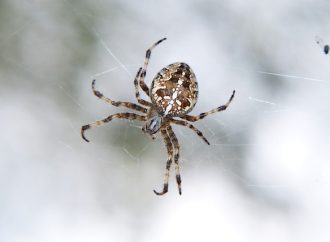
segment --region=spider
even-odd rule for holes
[[[105,124],[116,118],[121,119],[136,120],[144,122],[143,132],[149,135],[154,139],[156,133],[160,132],[164,140],[167,150],[168,158],[167,158],[165,175],[162,192],[158,192],[154,189],[154,194],[161,195],[167,193],[170,170],[173,160],[175,164],[176,179],[179,194],[182,195],[180,169],[179,162],[180,146],[177,138],[171,126],[173,124],[185,126],[193,131],[209,145],[211,144],[198,129],[189,122],[194,122],[204,118],[211,114],[225,110],[233,100],[235,93],[235,89],[227,103],[211,110],[195,116],[187,114],[194,108],[197,101],[198,95],[198,84],[194,72],[186,63],[178,62],[168,65],[158,72],[153,80],[150,89],[144,82],[148,65],[152,50],[167,38],[163,38],[151,46],[146,52],[144,66],[139,69],[134,80],[135,92],[137,100],[140,105],[128,102],[114,101],[106,97],[100,92],[95,89],[95,80],[92,81],[92,89],[95,96],[116,107],[125,107],[139,112],[144,114],[127,113],[129,112],[113,114],[104,119],[82,126],[81,131],[81,135],[84,140],[90,142],[84,135],[86,130]],[[140,97],[139,86],[151,100],[151,102],[145,100]]]

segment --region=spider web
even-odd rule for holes
[[[16,14],[19,18],[0,39],[0,46],[4,47],[1,56],[3,70],[2,75],[4,82],[1,111],[5,116],[3,127],[18,127],[4,130],[3,155],[0,165],[3,184],[12,184],[12,187],[0,186],[4,195],[0,235],[7,241],[14,234],[30,235],[40,228],[46,232],[35,237],[33,241],[41,241],[53,234],[78,235],[78,240],[108,241],[109,236],[124,241],[156,237],[166,239],[175,232],[161,236],[162,218],[180,221],[182,231],[188,232],[192,222],[186,219],[194,208],[202,220],[207,221],[213,216],[205,217],[197,211],[210,215],[214,213],[228,221],[222,222],[211,220],[213,224],[225,225],[231,222],[243,228],[251,221],[259,228],[258,216],[263,215],[255,206],[279,219],[273,223],[280,227],[287,223],[300,221],[299,213],[319,226],[322,235],[328,234],[322,227],[321,215],[329,213],[327,190],[329,186],[328,122],[330,115],[328,110],[330,81],[328,69],[330,60],[314,42],[314,35],[320,35],[325,41],[330,39],[325,30],[310,24],[312,30],[298,30],[295,36],[284,38],[291,29],[273,29],[278,35],[272,39],[262,25],[258,27],[262,33],[243,33],[247,40],[243,41],[239,34],[221,26],[221,37],[209,30],[218,28],[211,24],[207,28],[195,23],[193,30],[188,28],[184,39],[177,30],[157,24],[163,32],[154,31],[137,39],[140,34],[129,28],[129,16],[120,15],[121,10],[135,12],[133,7],[138,7],[144,14],[143,5],[117,4],[118,11],[109,17],[104,12],[111,4],[105,1],[78,4],[73,1],[61,1],[65,9],[58,12],[45,3],[49,12],[35,11],[36,5],[25,3],[24,10],[13,3],[13,8],[35,13],[27,16]],[[194,124],[212,143],[208,147],[196,134],[184,127],[173,127],[181,145],[180,164],[183,186],[182,202],[172,203],[173,199],[177,202],[177,190],[172,169],[168,198],[169,208],[152,195],[152,189],[161,189],[167,154],[162,138],[152,141],[141,130],[143,124],[135,121],[115,120],[107,125],[90,130],[86,134],[91,141],[88,145],[80,137],[80,126],[101,119],[111,114],[126,111],[107,105],[92,94],[90,84],[93,79],[97,79],[96,86],[105,96],[118,100],[135,102],[133,79],[138,68],[143,64],[144,52],[151,44],[163,37],[169,38],[152,52],[146,79],[148,85],[158,70],[169,63],[186,60],[195,69],[200,90],[200,97],[192,114],[198,114],[225,103],[234,88],[237,93],[233,103],[226,111],[212,115]],[[25,55],[18,57],[7,48],[16,37],[28,40],[23,47]],[[32,218],[30,224],[26,218],[21,224],[29,224],[24,233],[17,233],[14,227],[24,228],[20,223],[7,225],[3,221],[22,217]],[[243,222],[231,220],[233,216],[218,208],[223,206],[232,211],[241,209],[239,215]],[[182,212],[176,217],[167,214],[177,205]],[[300,234],[310,223],[297,224],[300,229],[291,233]],[[270,20],[277,26],[281,24],[268,12]],[[52,31],[59,34],[61,43],[52,40],[58,35],[51,35]],[[209,232],[197,221],[204,235]],[[35,46],[41,49],[42,57],[36,54]],[[167,212],[157,214],[158,205]],[[54,19],[64,18],[61,22],[54,24]],[[123,30],[113,27],[122,23]],[[265,241],[257,238],[253,236],[253,241]],[[50,227],[61,228],[54,232]],[[190,194],[202,194],[199,198]],[[207,12],[212,9],[200,9]]]

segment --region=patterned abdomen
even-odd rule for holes
[[[174,63],[167,66],[160,71],[153,80],[151,85],[150,94],[151,99],[153,103],[156,107],[158,112],[163,116],[181,116],[190,112],[196,104],[198,96],[198,84],[195,75],[192,70],[186,63]]]

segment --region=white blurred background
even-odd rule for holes
[[[330,2],[326,0],[305,0],[251,1],[237,0],[149,1],[81,0],[35,1],[1,0],[0,5],[0,121],[1,127],[0,150],[0,242],[27,241],[39,242],[132,241],[275,241],[329,241],[330,211],[330,132],[329,128],[330,108],[330,59],[314,41],[315,35],[321,36],[325,42],[330,42]],[[107,125],[86,132],[91,142],[86,144],[80,137],[80,126],[124,110],[107,105],[92,94],[91,81],[95,76],[97,89],[112,99],[135,102],[133,79],[136,72],[143,63],[146,48],[163,37],[169,38],[156,48],[152,54],[146,80],[149,85],[153,77],[162,67],[177,61],[187,62],[194,70],[199,82],[200,93],[198,102],[192,114],[198,114],[225,103],[234,89],[238,92],[229,109],[200,121],[196,125],[212,143],[209,147],[195,134],[184,127],[174,127],[182,148],[180,160],[184,194],[180,197],[172,173],[168,195],[159,198],[151,190],[161,190],[167,155],[162,139],[152,140],[141,132],[142,123],[116,119]]]

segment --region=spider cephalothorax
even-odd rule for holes
[[[165,142],[167,149],[168,157],[166,165],[166,170],[163,188],[162,192],[153,191],[158,195],[164,195],[168,190],[168,182],[171,164],[174,160],[175,165],[176,179],[178,186],[180,196],[181,194],[181,178],[179,168],[179,154],[180,146],[170,124],[175,124],[188,127],[195,132],[208,144],[210,144],[200,131],[187,121],[194,122],[205,117],[210,114],[225,110],[233,99],[235,90],[225,105],[220,106],[207,112],[204,112],[196,116],[187,115],[194,107],[197,101],[198,95],[198,84],[194,72],[187,64],[179,62],[168,65],[159,72],[157,74],[153,80],[150,88],[145,84],[144,80],[152,49],[167,38],[158,41],[146,51],[146,56],[143,68],[140,68],[134,81],[136,98],[142,106],[133,103],[127,102],[114,101],[106,97],[101,93],[95,89],[95,79],[92,83],[92,88],[95,95],[101,99],[117,107],[121,106],[135,110],[145,114],[141,115],[133,113],[119,113],[111,115],[104,119],[82,126],[81,131],[82,138],[89,142],[84,135],[85,130],[101,125],[110,121],[115,118],[120,118],[143,121],[144,123],[142,130],[153,138],[156,133],[160,132]],[[139,87],[151,98],[151,103],[140,98]],[[181,119],[174,119],[176,117]]]

